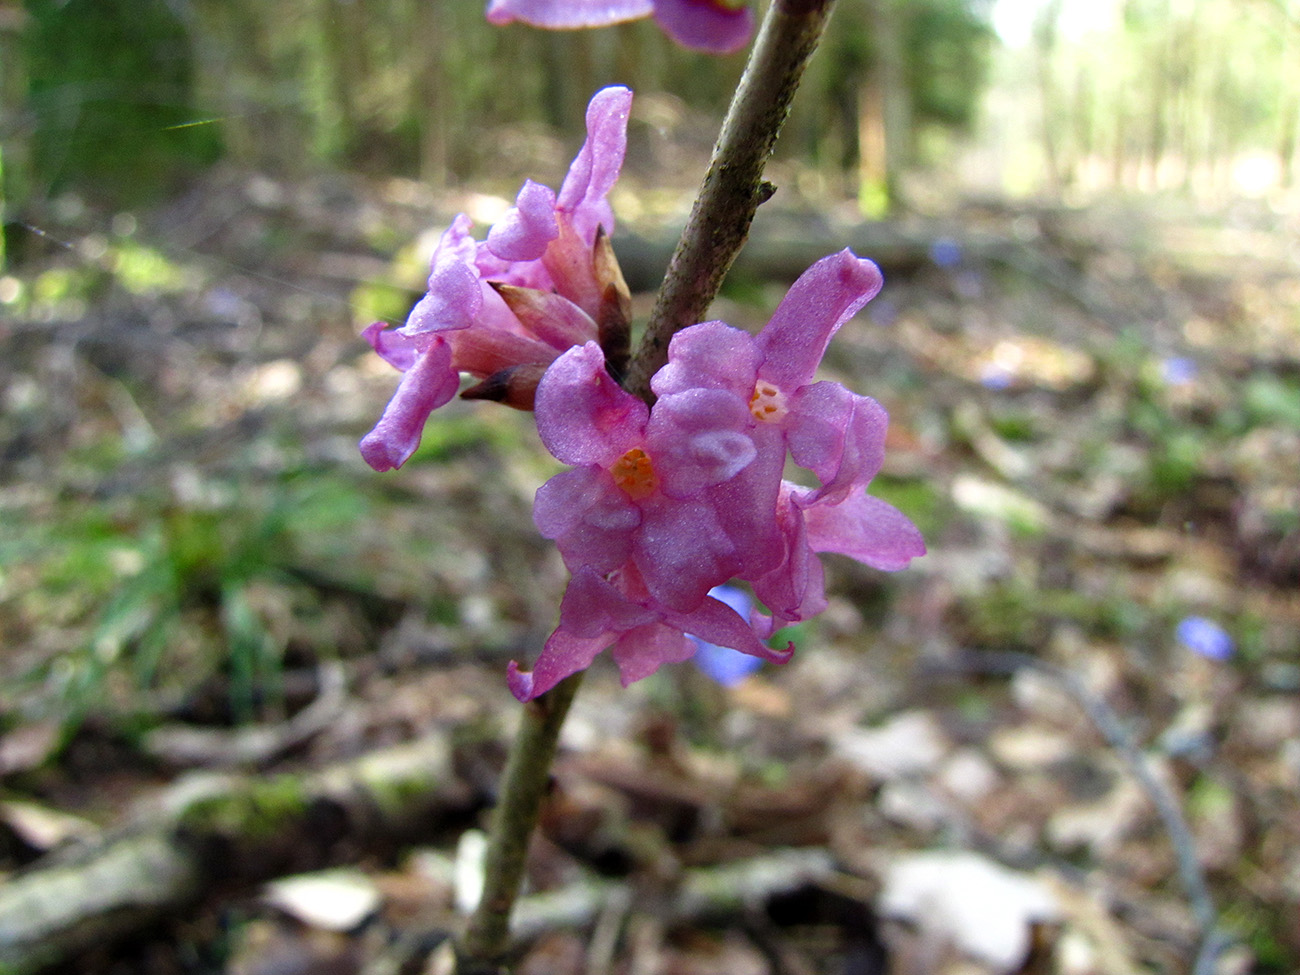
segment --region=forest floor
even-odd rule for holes
[[[570,717],[530,871],[522,973],[725,973],[1100,973],[1208,971],[1294,973],[1300,965],[1300,217],[1246,202],[1206,212],[1172,200],[1118,200],[1079,210],[979,203],[881,228],[776,199],[756,221],[754,258],[738,266],[713,313],[757,329],[789,283],[790,252],[824,255],[847,244],[882,263],[887,288],[835,338],[825,371],[891,412],[888,459],[873,488],[921,525],[930,553],[896,575],[828,557],[830,611],[795,631],[796,658],[725,689],[685,663],[623,690],[607,660],[596,664]],[[504,685],[507,660],[529,661],[554,623],[564,569],[530,523],[533,492],[559,466],[540,449],[527,414],[457,401],[434,415],[417,456],[399,473],[373,474],[355,450],[396,384],[356,334],[373,317],[400,320],[423,286],[431,231],[462,206],[491,211],[490,198],[427,199],[414,185],[335,178],[292,184],[228,171],[154,213],[110,216],[65,199],[27,217],[0,289],[0,865],[11,886],[119,836],[208,775],[280,782],[408,742],[444,739],[452,756],[433,816],[375,843],[341,829],[297,860],[223,865],[220,878],[141,919],[131,912],[44,957],[59,971],[265,975],[441,971],[458,891],[518,707]],[[667,219],[626,221],[616,242],[634,284],[652,281]],[[0,898],[0,961],[24,971],[12,928],[25,916]]]

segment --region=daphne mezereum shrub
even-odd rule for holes
[[[531,700],[610,649],[626,685],[694,654],[700,640],[780,663],[793,651],[765,643],[779,627],[813,617],[827,606],[819,553],[834,551],[881,570],[898,570],[926,551],[918,529],[899,510],[865,492],[883,462],[887,415],[879,402],[813,376],[834,333],[881,290],[882,278],[876,265],[845,250],[819,260],[797,280],[757,336],[715,320],[682,329],[671,339],[667,363],[652,377],[653,406],[619,386],[630,329],[627,290],[608,242],[614,221],[606,198],[623,164],[631,91],[609,87],[594,95],[587,112],[587,138],[558,192],[528,180],[507,215],[478,243],[462,214],[443,235],[432,260],[428,292],[399,329],[372,324],[364,336],[404,377],[378,424],[360,443],[364,458],[379,471],[401,466],[415,450],[428,415],[455,395],[462,371],[481,381],[461,395],[534,410],[542,443],[570,468],[538,490],[533,519],[544,536],[555,541],[571,575],[556,627],[529,673],[511,663],[508,684],[519,701]],[[743,615],[709,591],[736,579],[747,583],[762,607]],[[814,475],[820,486],[806,487],[782,479],[788,458]]]

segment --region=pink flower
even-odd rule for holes
[[[895,508],[864,493],[883,462],[888,415],[874,399],[853,393],[834,381],[813,382],[815,373],[833,334],[879,291],[884,281],[876,265],[845,250],[816,262],[794,283],[766,326],[755,336],[715,321],[681,330],[671,341],[668,362],[652,379],[652,389],[662,397],[703,386],[724,393],[747,408],[741,429],[754,440],[758,458],[738,479],[764,477],[766,485],[747,489],[751,495],[766,489],[773,501],[758,512],[726,505],[728,525],[759,599],[771,609],[777,625],[814,616],[825,606],[821,565],[815,554],[833,550],[885,571],[901,568],[925,550],[919,531]],[[818,476],[820,488],[801,488],[779,480],[788,452],[793,461]]]
[[[630,299],[608,239],[615,223],[606,197],[619,175],[626,148],[626,127],[632,94],[628,89],[614,87],[596,93],[587,110],[587,138],[558,192],[527,180],[513,207],[480,243],[470,235],[471,220],[461,213],[443,234],[432,258],[427,292],[400,328],[390,329],[378,321],[362,333],[384,359],[406,374],[379,424],[361,442],[362,457],[378,471],[400,467],[416,451],[427,415],[454,397],[462,371],[483,381],[461,394],[467,398],[490,399],[531,410],[536,386],[547,367],[564,349],[599,339],[615,366],[626,352]]]
[[[665,32],[676,42],[686,47],[721,54],[733,52],[746,44],[753,32],[753,17],[743,0],[488,0],[487,17],[491,23],[502,25],[518,20],[536,27],[555,29],[598,27],[653,16]]]
[[[661,396],[699,387],[719,389],[746,405],[746,427],[761,449],[784,455],[787,447],[796,463],[812,471],[823,483],[812,499],[841,500],[854,484],[869,482],[883,461],[887,414],[875,400],[852,393],[837,383],[812,380],[833,334],[879,291],[884,281],[876,265],[845,250],[816,262],[794,283],[766,326],[755,336],[717,321],[689,327],[673,336],[668,362],[652,379],[653,392]]]
[[[866,483],[859,484],[837,501],[817,496],[819,492],[782,480],[775,520],[785,539],[784,557],[777,567],[751,581],[756,596],[770,610],[771,618],[753,614],[759,635],[765,638],[782,626],[814,617],[826,608],[823,569],[818,554],[827,552],[845,555],[882,572],[901,570],[926,551],[921,533],[905,515],[886,502],[865,493]]]
[[[735,547],[707,490],[731,479],[755,459],[753,441],[737,431],[739,406],[716,391],[702,389],[660,399],[652,410],[609,378],[600,348],[593,342],[565,353],[549,368],[537,392],[537,419],[540,438],[554,456],[575,468],[555,476],[538,490],[533,519],[544,536],[555,540],[571,573],[587,567],[602,576],[632,564],[655,602],[675,612],[693,612],[711,588],[742,569]]]
[[[737,686],[762,665],[762,658],[708,642],[693,633],[687,635],[697,647],[693,659],[700,671],[717,683],[725,687]],[[723,602],[742,616],[746,616],[751,612],[752,600],[749,594],[744,591],[728,585],[719,585],[710,590],[710,596]]]

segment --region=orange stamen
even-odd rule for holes
[[[616,485],[634,500],[643,499],[657,490],[658,482],[651,459],[642,448],[632,448],[616,461],[610,471]]]
[[[785,395],[778,387],[769,382],[760,379],[756,382],[750,402],[750,411],[757,419],[767,422],[777,422],[784,418],[788,412]]]

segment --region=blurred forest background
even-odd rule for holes
[[[777,187],[714,308],[719,318],[757,329],[804,266],[846,245],[882,264],[887,288],[833,343],[826,371],[891,412],[889,458],[872,488],[921,525],[930,553],[891,577],[828,559],[832,609],[794,632],[796,660],[725,689],[685,664],[624,690],[600,661],[574,709],[532,872],[525,972],[1127,973],[1300,971],[1300,7],[1295,0],[840,0],[768,172]],[[434,415],[418,453],[399,474],[373,474],[355,449],[397,383],[357,336],[375,318],[399,323],[423,290],[436,235],[462,210],[483,230],[509,206],[524,177],[557,187],[582,137],[586,100],[603,84],[636,90],[614,242],[643,322],[744,61],[676,49],[650,21],[573,34],[487,26],[480,0],[0,0],[0,909],[0,970],[119,972],[418,972],[455,922],[457,844],[485,815],[516,706],[504,686],[505,661],[530,659],[553,624],[565,573],[530,521],[533,492],[555,470],[524,414],[456,401]],[[115,859],[111,885],[84,865],[140,835],[157,839],[141,880]],[[121,886],[128,907],[96,916],[95,885]],[[922,855],[939,856],[940,891],[918,879]],[[33,915],[36,903],[68,903],[72,920]],[[282,876],[327,867],[316,886],[284,884]],[[572,894],[587,907],[558,911],[546,892]],[[425,771],[389,782],[414,754]],[[345,802],[324,783],[358,781]]]
[[[544,33],[518,27],[487,32],[475,0],[386,0],[377,7],[346,0],[288,0],[275,4],[117,0],[10,0],[0,8],[3,61],[5,197],[11,210],[71,188],[110,202],[145,202],[219,160],[279,177],[331,170],[414,177],[435,188],[487,176],[511,178],[510,132],[574,132],[592,90],[629,79],[657,104],[651,124],[669,128],[687,112],[714,118],[723,111],[741,66],[739,59],[703,59],[677,48],[648,22],[595,32]],[[781,153],[804,161],[836,193],[847,191],[874,206],[908,174],[946,172],[964,158],[963,176],[1017,193],[1061,193],[1109,188],[1194,190],[1204,195],[1291,187],[1295,180],[1300,110],[1297,12],[1288,0],[1115,0],[1090,5],[1064,0],[846,0],[805,85]]]

